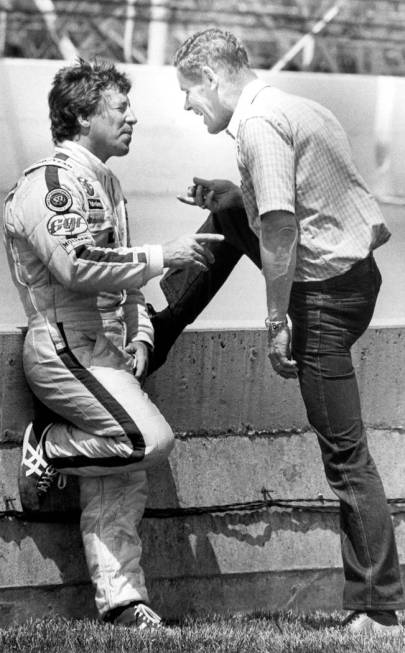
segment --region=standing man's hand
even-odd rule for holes
[[[243,207],[242,193],[240,187],[228,180],[219,179],[209,180],[197,177],[193,177],[194,185],[193,195],[196,205],[209,210],[214,213],[225,209]]]
[[[221,234],[200,233],[202,234],[185,235],[162,245],[163,253],[163,261],[164,267],[184,269],[193,267],[206,271],[209,265],[214,262],[214,256],[208,247],[204,247],[204,244],[212,242],[220,242],[224,240],[224,236]]]
[[[149,346],[145,342],[141,341],[134,341],[125,346],[125,351],[130,354],[133,358],[133,371],[134,375],[139,381],[142,386],[147,374],[149,362]]]
[[[297,362],[291,359],[291,333],[288,324],[284,324],[276,333],[268,332],[268,356],[275,372],[284,378],[296,378],[298,373]]]

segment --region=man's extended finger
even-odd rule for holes
[[[197,206],[194,197],[190,197],[182,195],[178,195],[176,196],[179,201],[188,205],[195,206]]]
[[[197,242],[221,242],[225,239],[224,235],[220,234],[200,233],[198,233],[193,235],[193,236]]]

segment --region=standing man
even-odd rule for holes
[[[222,240],[220,235],[185,236],[162,246],[130,246],[125,201],[118,180],[105,164],[110,157],[127,155],[136,121],[129,102],[130,81],[111,64],[80,61],[57,72],[49,96],[52,135],[56,148],[53,156],[29,167],[5,200],[5,238],[11,272],[27,314],[28,326],[23,355],[25,375],[33,393],[46,408],[25,431],[19,483],[23,508],[36,512],[50,486],[60,473],[80,476],[81,530],[90,577],[96,589],[96,605],[102,620],[143,629],[160,625],[160,618],[148,607],[148,596],[140,563],[141,543],[137,531],[147,500],[146,469],[168,457],[174,442],[170,426],[142,389],[155,336],[140,288],[165,268],[195,267],[203,271],[214,258],[201,244],[209,239]]]
[[[159,366],[181,329],[201,312],[243,253],[247,254],[264,273],[267,302],[268,353],[274,372],[285,378],[298,377],[310,424],[318,436],[327,480],[340,501],[342,554],[345,579],[343,606],[352,612],[346,624],[353,632],[378,631],[400,632],[395,610],[405,608],[393,528],[381,480],[369,451],[362,421],[358,389],[349,349],[370,324],[381,280],[372,252],[391,236],[376,203],[353,164],[346,135],[333,114],[315,102],[280,91],[257,78],[249,66],[245,48],[232,34],[214,28],[194,34],[179,48],[175,60],[180,88],[185,94],[185,108],[201,116],[210,135],[226,130],[235,141],[241,188],[227,181],[195,178],[194,202],[212,212],[200,231],[215,231],[225,235],[225,242],[211,245],[216,256],[208,274],[190,271],[169,273],[161,284],[170,306],[153,318],[158,345],[154,365]],[[291,318],[292,334],[286,316]]]

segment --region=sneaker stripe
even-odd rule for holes
[[[36,438],[32,423],[30,423],[25,430],[23,442],[23,453],[22,464],[27,468],[24,475],[29,476],[35,474],[41,476],[50,463],[44,458],[43,442],[44,438],[51,425],[42,433],[40,440],[34,448],[30,442],[31,437]]]

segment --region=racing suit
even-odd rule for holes
[[[96,157],[77,143],[65,140],[56,150],[52,158],[41,161],[27,169],[5,201],[5,240],[10,269],[28,318],[28,330],[24,344],[23,361],[26,378],[35,396],[49,409],[63,418],[47,430],[43,448],[49,461],[60,472],[79,476],[81,508],[81,530],[89,572],[96,589],[96,604],[101,616],[116,607],[148,599],[142,570],[140,566],[141,546],[137,530],[147,499],[146,468],[167,458],[173,445],[173,431],[133,375],[134,358],[124,350],[127,343],[139,340],[153,348],[153,330],[140,289],[149,279],[163,272],[162,246],[130,247],[125,202],[117,177]]]

